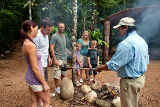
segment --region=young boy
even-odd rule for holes
[[[90,49],[88,51],[88,63],[90,68],[96,68],[99,63],[99,57],[98,52],[96,47],[97,45],[97,41],[96,40],[92,40],[90,45]],[[96,81],[96,77],[97,73],[94,69],[93,71],[93,77],[94,77],[92,80],[91,76],[92,78],[92,70],[89,70],[89,73],[90,81],[94,80],[95,81]]]
[[[76,64],[77,78],[76,85],[79,86],[83,85],[80,83],[80,78],[82,78],[80,74],[80,67],[82,67],[81,55],[80,54],[81,45],[82,44],[78,43],[76,45]]]

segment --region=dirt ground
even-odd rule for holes
[[[26,64],[24,60],[24,58],[21,52],[19,51],[14,51],[12,55],[5,59],[0,59],[0,107],[29,107],[29,106],[31,102],[30,96],[27,85],[25,82],[25,73],[27,69]],[[148,72],[145,73],[146,77],[146,82],[145,86],[142,91],[140,99],[140,103],[141,107],[160,107],[160,71],[159,73],[160,67],[160,60],[151,60],[149,65]],[[103,83],[107,83],[105,82],[112,83],[117,83],[119,82],[119,78],[117,78],[117,76],[115,72],[102,72],[102,73],[98,75],[98,79]],[[61,100],[57,95],[56,97],[52,98],[52,105],[55,107],[70,107],[67,101],[65,101]],[[48,82],[52,90],[51,90],[52,92],[54,88],[53,73],[51,68],[49,71],[49,82]],[[68,71],[68,76],[71,77],[71,73],[72,72]],[[86,105],[84,106],[73,106],[76,107],[89,107]]]

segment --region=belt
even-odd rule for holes
[[[121,79],[136,79],[142,76],[144,75],[142,75],[138,77],[125,77]]]

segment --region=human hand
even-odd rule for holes
[[[83,67],[83,65],[84,64],[80,63],[80,67]]]
[[[65,51],[71,56],[72,56],[72,52],[68,49]]]
[[[89,68],[92,68],[92,66],[93,65],[89,64]]]
[[[106,59],[106,63],[107,62],[112,58],[109,57],[104,58]]]
[[[49,85],[46,83],[43,84],[44,91],[49,91],[50,89]]]
[[[55,58],[54,60],[54,64],[57,66],[59,66],[59,64],[57,60]]]
[[[48,59],[48,66],[51,66],[52,65],[52,61],[49,57]]]

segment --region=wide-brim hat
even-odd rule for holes
[[[133,18],[129,17],[125,17],[121,19],[120,19],[119,23],[115,26],[112,28],[116,29],[123,25],[131,26],[135,26],[135,20]]]

